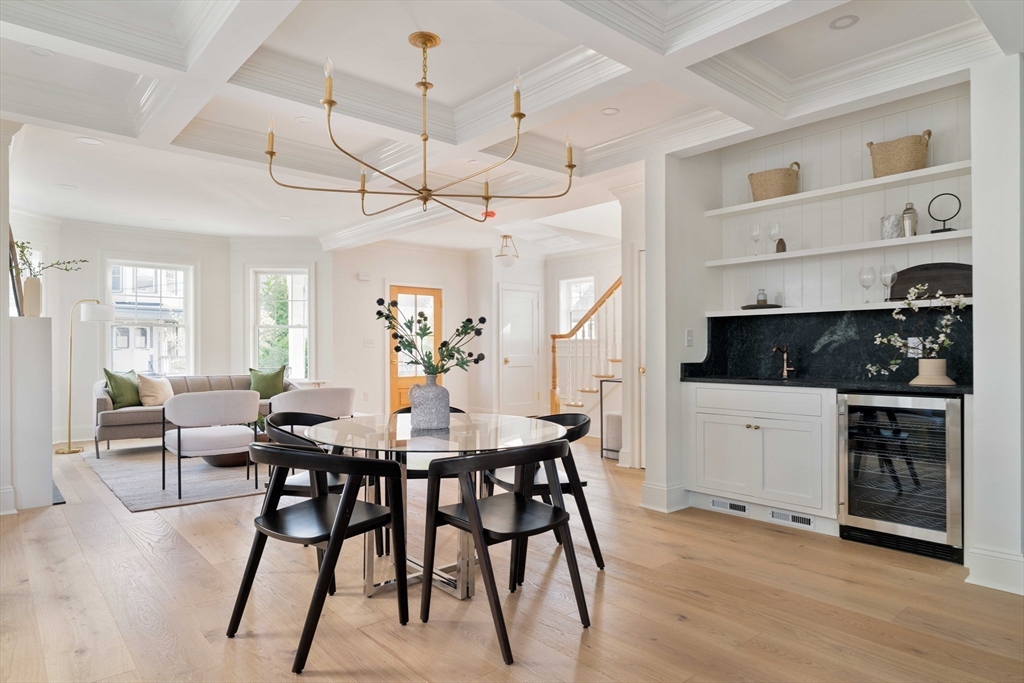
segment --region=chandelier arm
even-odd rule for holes
[[[361,199],[361,209],[364,216],[370,217],[378,215],[399,207],[419,199],[418,195],[407,200],[402,201],[383,209],[368,213],[365,209],[365,194]]]
[[[549,195],[489,195],[487,199],[550,199],[559,198],[567,195],[572,186],[572,175],[570,174],[568,180],[568,184],[565,190],[559,194]],[[431,196],[437,201],[436,197],[457,198],[485,199],[482,195],[466,194],[435,194]]]
[[[381,175],[403,186],[413,192],[417,192],[417,188],[415,188],[401,180],[387,173],[360,159],[343,148],[337,143],[333,135],[330,112],[328,109],[327,121],[329,136],[332,144],[340,151],[353,160]]]
[[[339,193],[360,193],[361,190],[353,189],[308,187],[288,184],[277,180],[274,176],[271,161],[268,165],[270,176],[274,183],[282,187],[290,189],[295,189],[311,191],[315,191]]]
[[[520,123],[517,119],[516,128],[516,133],[514,145],[509,155],[500,161],[492,165],[457,180],[450,182],[435,189],[431,192],[436,193],[453,186],[461,183],[488,172],[508,162],[517,152],[520,141]]]
[[[432,197],[433,201],[434,201],[448,209],[457,213],[469,219],[479,223],[484,223],[487,219],[486,215],[482,218],[477,218],[466,213],[444,202]]]

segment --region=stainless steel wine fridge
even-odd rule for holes
[[[960,398],[847,394],[839,396],[840,476],[839,518],[840,537],[963,563],[962,474],[962,418]]]

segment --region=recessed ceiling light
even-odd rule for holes
[[[45,57],[53,57],[55,53],[45,48],[36,46],[30,46],[26,49],[36,56]]]
[[[305,116],[298,116],[295,120],[300,123],[304,124],[308,124],[313,122],[313,119],[309,117]]]
[[[833,30],[841,30],[849,28],[859,22],[859,16],[855,15],[845,15],[835,19],[829,24],[829,28]]]
[[[475,165],[473,166],[479,165],[480,162],[478,160],[474,159],[467,160],[469,165]]]
[[[608,116],[613,116],[619,113],[620,111],[618,108],[610,107],[602,109],[601,114]]]
[[[76,137],[76,141],[82,144],[93,146],[101,146],[105,144],[104,142],[98,139],[90,137],[86,137]]]
[[[280,220],[289,221],[293,219],[289,216],[285,216],[283,215],[276,217]]]
[[[68,184],[57,184],[56,187],[66,190],[78,190],[77,186],[72,185]]]

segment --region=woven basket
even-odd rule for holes
[[[792,162],[788,168],[773,169],[749,174],[748,178],[754,202],[758,201],[795,194],[798,190],[798,181],[800,165],[798,162]]]
[[[876,178],[925,168],[927,164],[927,154],[931,131],[927,129],[920,135],[911,135],[887,142],[877,143],[868,142],[867,146],[870,152],[874,177]]]

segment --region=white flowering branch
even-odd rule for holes
[[[925,322],[925,316],[919,315],[911,334],[906,337],[894,332],[885,337],[880,333],[876,334],[874,343],[880,346],[885,345],[894,348],[894,356],[884,365],[870,364],[866,366],[870,376],[881,375],[886,376],[896,371],[912,350],[920,352],[922,358],[939,358],[939,353],[949,348],[953,343],[949,336],[954,324],[963,320],[958,313],[967,306],[964,295],[945,297],[940,289],[935,297],[938,303],[937,307],[950,309],[940,319],[938,324],[933,328],[937,335],[923,336],[921,329]],[[901,323],[907,320],[906,309],[919,314],[921,302],[928,289],[928,283],[909,288],[906,299],[892,312],[892,317]],[[910,347],[909,338],[916,338],[921,340],[920,346]]]

